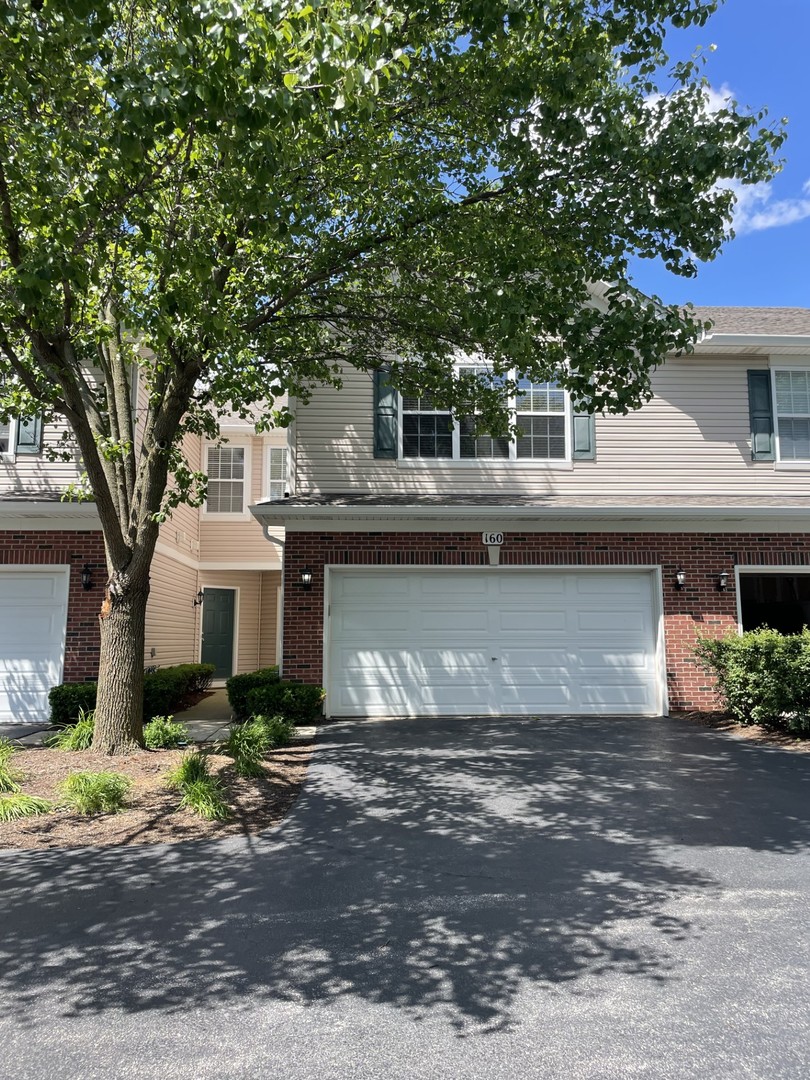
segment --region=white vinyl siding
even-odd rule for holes
[[[342,389],[316,388],[310,402],[296,413],[296,495],[353,492],[359,494],[506,494],[578,496],[659,497],[698,495],[774,496],[806,493],[806,480],[797,472],[775,470],[771,462],[751,463],[747,370],[752,366],[751,356],[704,354],[674,358],[652,373],[653,400],[626,416],[595,416],[597,460],[568,463],[522,459],[516,462],[478,461],[473,469],[448,460],[381,460],[373,458],[373,394],[370,376],[345,368]]]
[[[774,371],[774,397],[778,438],[779,458],[784,461],[810,461],[810,371],[798,369]]]

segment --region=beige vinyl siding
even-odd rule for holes
[[[422,492],[574,495],[799,494],[806,492],[807,474],[775,471],[771,462],[751,462],[747,384],[747,369],[768,367],[767,357],[701,356],[673,359],[653,373],[654,400],[627,416],[596,417],[596,461],[577,461],[567,468],[516,462],[443,463],[435,461],[401,462],[373,459],[372,380],[366,373],[345,372],[343,389],[318,388],[309,403],[296,411],[296,494],[340,492],[402,494]]]
[[[202,563],[264,565],[269,569],[281,566],[281,545],[266,540],[261,526],[251,515],[244,521],[230,519],[220,520],[215,515],[200,513],[200,559]],[[261,501],[264,496],[264,458],[266,445],[286,446],[286,433],[275,433],[271,438],[254,437],[249,440],[250,450],[250,480],[248,505]],[[231,445],[239,445],[241,441],[234,439]],[[278,537],[284,534],[273,533]]]
[[[36,454],[17,454],[14,461],[0,461],[0,491],[39,491],[45,493],[63,492],[68,486],[79,479],[81,472],[79,455],[72,441],[66,444],[62,442],[62,435],[69,430],[66,421],[58,420],[43,424],[43,452]],[[50,461],[44,452],[47,447],[61,453],[67,451],[70,457],[67,461]]]
[[[237,618],[237,650],[236,673],[250,672],[263,665],[263,657],[269,652],[275,653],[276,624],[267,620],[263,596],[264,574],[260,571],[199,571],[200,588],[238,589],[238,594],[236,602]],[[199,640],[197,647],[199,655]]]
[[[198,558],[200,549],[200,508],[185,504],[181,504],[172,510],[160,530],[160,539],[163,544],[167,545],[187,557]],[[183,454],[190,470],[200,471],[202,458],[201,439],[199,435],[187,435],[183,442]]]
[[[259,662],[259,667],[265,667],[277,664],[279,660],[277,635],[278,630],[279,603],[281,580],[281,574],[277,571],[261,573],[260,639]]]
[[[192,607],[192,601],[199,587],[197,571],[158,550],[153,559],[150,576],[150,592],[146,615],[145,664],[163,667],[178,663],[195,662],[199,659],[199,607]]]

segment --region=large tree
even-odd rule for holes
[[[511,372],[556,379],[596,410],[625,411],[649,397],[648,373],[667,351],[688,348],[699,330],[693,318],[636,293],[627,274],[631,255],[662,259],[676,273],[690,275],[728,239],[732,195],[723,181],[756,182],[771,177],[782,132],[732,103],[711,112],[699,62],[673,63],[663,52],[665,30],[704,23],[716,4],[702,0],[78,0],[0,0],[0,415],[66,417],[104,530],[109,578],[101,615],[101,653],[95,747],[113,754],[140,743],[144,624],[150,565],[161,520],[177,499],[199,497],[198,481],[182,461],[182,439],[190,432],[216,433],[216,414],[271,403],[286,391],[303,398],[314,383],[335,382],[344,364],[369,370],[390,363],[393,383],[478,412],[483,426],[502,431]],[[459,352],[479,356],[499,379],[458,383],[452,365]],[[147,406],[133,419],[132,383],[136,371]],[[606,282],[605,303],[590,303],[593,282]]]

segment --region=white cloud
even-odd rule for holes
[[[732,224],[737,235],[765,230],[794,224],[810,217],[810,179],[802,187],[802,197],[774,200],[771,185],[767,183],[762,183],[746,186],[735,183],[729,185],[734,194],[736,202],[732,212]]]

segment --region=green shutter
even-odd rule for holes
[[[752,459],[756,461],[775,461],[775,442],[770,370],[748,370],[748,385]]]
[[[572,455],[574,460],[594,460],[596,455],[595,450],[595,427],[593,414],[574,412],[572,419],[572,434],[573,444]]]
[[[388,382],[389,372],[384,369],[379,369],[374,371],[374,457],[394,459],[398,456],[398,407],[396,390]]]

